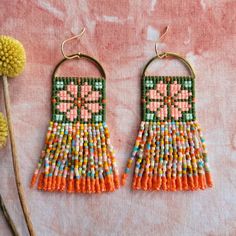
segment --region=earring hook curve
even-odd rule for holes
[[[161,35],[158,41],[156,41],[155,45],[155,49],[156,55],[160,58],[161,58],[165,57],[165,53],[158,53],[158,49],[157,46],[158,48],[158,43],[161,42],[164,37],[167,33],[169,29],[169,25],[167,25],[164,30],[164,31]]]
[[[64,51],[64,47],[65,43],[76,38],[81,38],[84,33],[86,29],[85,27],[84,27],[79,34],[67,39],[62,42],[61,46],[61,50],[62,54],[64,57],[65,58],[67,59],[80,58],[80,52],[78,52],[78,53],[71,56],[67,56]]]

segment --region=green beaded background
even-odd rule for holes
[[[189,76],[145,76],[142,80],[142,120],[145,121],[159,122],[168,121],[193,121],[196,119],[195,110],[195,82],[194,78],[193,78]],[[183,111],[182,113],[182,117],[181,117],[177,120],[170,116],[170,109],[168,106],[168,115],[166,118],[162,119],[156,116],[155,112],[150,111],[147,107],[148,103],[153,100],[149,98],[148,98],[146,94],[151,89],[155,89],[156,84],[162,81],[165,84],[167,84],[167,96],[171,95],[170,94],[170,84],[172,84],[176,81],[179,84],[181,84],[181,89],[188,90],[186,91],[191,92],[191,96],[187,99],[188,103],[191,104],[191,108],[187,111]]]
[[[92,90],[95,91],[99,91],[101,95],[101,96],[97,102],[102,106],[102,109],[97,113],[92,113],[92,118],[87,121],[82,121],[84,120],[80,118],[80,109],[77,107],[78,112],[76,120],[75,118],[72,123],[80,122],[81,123],[101,123],[105,121],[105,99],[106,95],[105,92],[106,88],[105,83],[105,79],[103,78],[96,78],[78,77],[80,78],[74,77],[54,77],[53,79],[52,92],[52,120],[56,122],[67,122],[71,123],[71,121],[67,119],[67,118],[64,112],[60,112],[57,108],[57,105],[61,102],[65,102],[67,101],[60,100],[58,96],[57,95],[58,92],[66,89],[66,86],[72,82],[76,85],[78,85],[78,94],[80,94],[80,90],[79,87],[84,84],[87,83],[87,84],[92,86]]]

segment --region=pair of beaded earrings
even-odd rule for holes
[[[113,148],[110,142],[108,127],[105,120],[106,102],[105,88],[106,82],[106,76],[103,68],[99,62],[90,56],[80,53],[66,56],[63,50],[64,42],[83,35],[85,28],[80,34],[63,42],[62,47],[62,52],[65,58],[56,65],[52,77],[52,116],[46,137],[45,144],[31,182],[31,188],[37,182],[38,189],[46,191],[60,191],[90,193],[111,192],[119,188],[120,182]],[[123,186],[135,158],[135,167],[132,187],[135,191],[139,189],[148,190],[191,190],[204,189],[213,185],[208,165],[207,156],[203,137],[195,116],[195,74],[190,64],[182,57],[174,53],[165,52],[157,55],[146,64],[142,76],[142,120],[133,151],[128,161],[127,166],[121,180]],[[57,77],[56,72],[59,66],[66,61],[74,58],[81,59],[86,59],[95,64],[101,74],[100,78],[88,77]],[[168,57],[173,57],[181,60],[190,71],[190,76],[146,76],[145,73],[148,66],[156,59],[163,59]]]

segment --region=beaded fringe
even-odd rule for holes
[[[122,184],[124,185],[132,163],[135,158],[136,160],[134,175],[132,186],[133,190],[165,190],[169,191],[184,190],[193,190],[204,189],[208,187],[212,187],[213,183],[211,177],[207,160],[207,155],[204,140],[199,126],[196,121],[186,122],[146,122],[142,121],[141,125],[131,157],[128,161],[126,170],[122,178]]]
[[[64,123],[50,122],[46,138],[45,146],[31,181],[31,187],[33,187],[38,180],[38,189],[46,191],[66,191],[69,193],[75,192],[90,193],[111,192],[118,188],[119,188],[119,179],[113,149],[110,143],[108,128],[105,123],[96,124]]]

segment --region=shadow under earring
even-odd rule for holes
[[[145,67],[142,76],[142,120],[137,139],[130,158],[129,158],[125,172],[122,177],[122,184],[125,184],[126,179],[131,167],[133,160],[135,159],[135,167],[132,188],[135,190],[167,190],[171,191],[182,190],[191,190],[204,189],[213,185],[208,164],[207,156],[204,139],[200,127],[196,120],[195,109],[195,74],[190,64],[182,57],[174,53],[167,52],[159,54],[150,60]],[[182,61],[189,70],[191,74],[190,76],[146,76],[145,73],[147,68],[154,60],[167,58],[168,57],[173,57]]]
[[[106,97],[105,92],[106,76],[104,70],[99,62],[93,58],[84,54],[79,53],[67,57],[59,62],[54,71],[52,77],[52,119],[50,123],[46,137],[45,145],[36,169],[32,178],[31,187],[36,183],[39,175],[38,186],[38,190],[51,191],[59,191],[91,193],[109,192],[119,188],[119,180],[114,151],[110,143],[109,134],[105,119],[105,115]],[[97,78],[89,77],[58,77],[55,75],[59,66],[69,59],[85,59],[95,64],[102,76]]]

